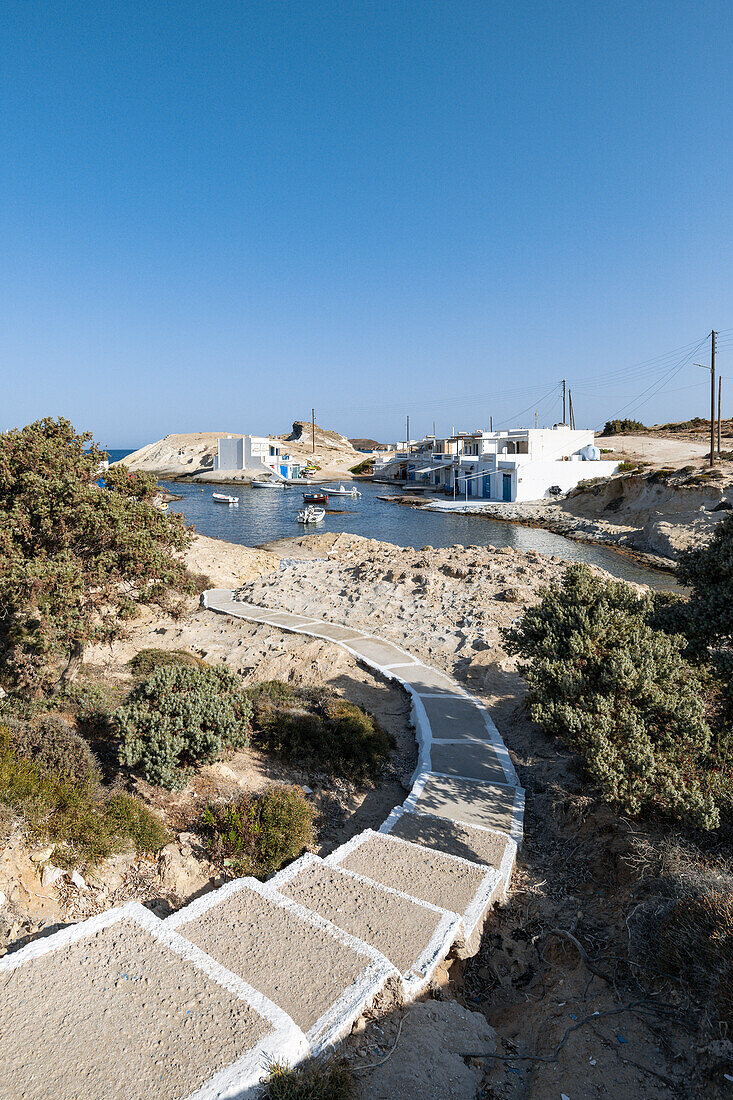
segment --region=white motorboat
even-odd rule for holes
[[[308,505],[298,513],[298,522],[306,524],[313,523],[318,523],[323,521],[326,515],[324,508],[318,508]]]
[[[284,488],[284,482],[273,479],[253,479],[251,483],[252,487],[261,489],[270,488]]]
[[[213,492],[212,496],[214,501],[232,506],[239,506],[239,500],[237,497],[226,494]]]
[[[328,487],[322,487],[322,491],[328,493],[329,495],[348,496],[356,498],[362,496],[362,493],[355,487],[346,488],[342,483],[338,488]]]

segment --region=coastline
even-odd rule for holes
[[[674,559],[625,545],[601,530],[590,533],[578,525],[584,521],[571,519],[564,513],[562,519],[549,514],[550,506],[541,504],[531,505],[493,506],[489,503],[470,505],[453,505],[434,498],[389,497],[385,495],[382,499],[387,502],[420,510],[458,514],[472,514],[478,517],[544,530],[586,545],[601,545],[638,564],[674,575],[677,566]],[[548,509],[540,515],[531,516],[524,512],[518,512],[519,508],[537,508]]]

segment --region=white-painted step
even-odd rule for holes
[[[164,922],[281,1007],[305,1033],[313,1055],[341,1040],[389,980],[399,977],[394,966],[374,948],[337,928],[334,924],[280,894],[269,884],[249,878],[235,880],[187,905]]]
[[[519,843],[521,839],[524,807],[524,793],[522,789],[509,784],[488,783],[473,779],[453,777],[426,773],[416,779],[410,796],[404,804],[405,808],[506,833]]]
[[[324,861],[328,866],[339,867],[412,897],[460,915],[462,923],[461,945],[469,943],[477,929],[482,927],[485,914],[497,895],[503,892],[502,876],[499,870],[386,834],[366,830],[339,848]]]
[[[452,945],[463,933],[459,915],[371,881],[345,869],[329,866],[315,855],[307,854],[272,878],[268,885],[331,922],[347,933],[369,944],[389,959],[401,975],[405,993],[412,998],[427,985],[436,967],[447,955]]]
[[[174,932],[141,905],[132,902],[36,941],[0,960],[0,1093],[4,1100],[87,1100],[124,1096],[125,1100],[221,1100],[254,1096],[272,1058],[296,1063],[309,1053],[304,1034],[279,1007]]]
[[[505,833],[480,826],[425,813],[410,811],[401,806],[395,808],[380,828],[380,832],[392,835],[422,846],[437,850],[497,869],[500,872],[506,888],[515,861],[517,848],[516,842]]]

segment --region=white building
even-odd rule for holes
[[[585,479],[611,476],[617,469],[617,462],[602,461],[591,430],[574,430],[565,425],[556,425],[552,428],[522,429],[500,432],[479,431],[440,438],[429,437],[375,466],[374,478],[474,498],[507,502],[540,500],[569,490]]]
[[[300,477],[301,464],[292,461],[285,443],[266,437],[246,435],[242,437],[227,437],[218,439],[218,452],[214,459],[214,469],[221,471],[233,471],[246,470],[256,472],[267,472],[282,480]]]

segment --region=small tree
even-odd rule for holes
[[[545,589],[540,603],[526,611],[518,625],[506,632],[507,648],[526,659],[521,669],[531,688],[531,717],[548,732],[559,736],[583,757],[588,773],[599,785],[605,797],[635,815],[646,806],[655,806],[681,819],[706,828],[716,827],[719,817],[710,753],[711,735],[706,718],[707,674],[683,658],[684,638],[654,629],[647,621],[657,602],[650,594],[639,596],[624,582],[604,582],[583,565],[567,568],[561,585]]]
[[[115,638],[124,620],[136,614],[138,603],[163,603],[169,590],[188,591],[191,587],[180,554],[189,544],[191,536],[181,517],[164,514],[151,503],[157,487],[153,476],[119,467],[108,470],[100,487],[100,465],[105,455],[89,434],[78,434],[68,420],[45,418],[24,428],[0,434],[0,666],[18,686],[31,685],[37,689],[47,681],[52,665],[60,660],[67,662],[59,683],[72,679],[81,663],[86,643]]]

